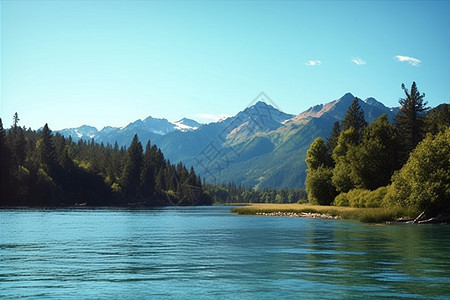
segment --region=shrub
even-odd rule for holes
[[[374,191],[371,191],[363,189],[353,189],[346,193],[342,193],[335,198],[334,203],[337,206],[343,206],[360,207],[365,208],[363,207],[370,208],[381,207],[383,203],[383,199],[384,199],[387,193],[388,189],[387,187],[381,187]]]

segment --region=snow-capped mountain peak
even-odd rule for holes
[[[177,130],[184,132],[189,131],[196,130],[202,125],[194,120],[184,118],[171,124],[175,125],[174,129]]]

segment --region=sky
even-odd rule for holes
[[[18,112],[20,125],[37,129],[48,123],[52,130],[77,127],[87,123],[100,129],[106,126],[124,126],[133,121],[151,116],[176,121],[184,117],[207,123],[224,116],[234,115],[252,103],[261,92],[265,93],[277,107],[287,113],[298,114],[316,104],[326,103],[339,98],[348,92],[363,99],[373,97],[389,106],[397,106],[399,98],[405,97],[400,84],[410,87],[414,80],[430,106],[450,102],[449,88],[450,82],[450,1],[220,1],[77,1],[1,0],[0,116],[6,129],[11,126],[13,114]]]

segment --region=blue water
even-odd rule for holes
[[[0,298],[106,299],[146,298],[215,299],[278,299],[381,298],[428,299],[433,298],[450,299],[450,225],[395,225],[377,226],[345,221],[274,217],[238,216],[230,213],[230,207],[200,207],[196,208],[172,208],[149,210],[95,209],[51,210],[0,210]]]

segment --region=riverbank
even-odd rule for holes
[[[286,217],[304,217],[311,218],[334,219],[344,219],[355,220],[366,223],[381,223],[410,220],[414,218],[416,214],[408,209],[396,208],[359,208],[349,207],[327,206],[322,206],[306,204],[251,204],[246,206],[233,208],[231,212],[243,215],[281,216]]]

